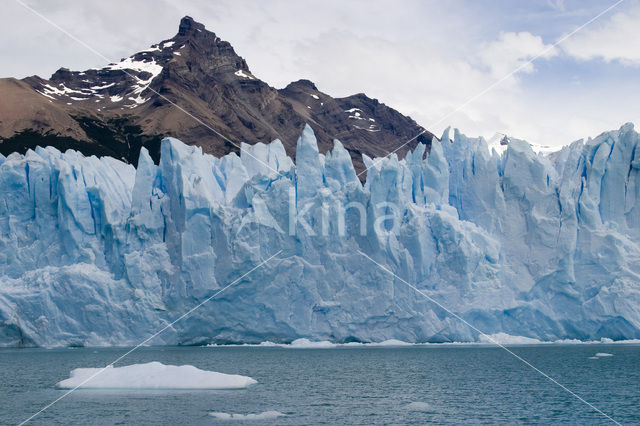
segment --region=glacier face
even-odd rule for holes
[[[0,345],[135,345],[282,249],[274,258],[150,342],[154,344],[186,344],[275,341],[287,342],[300,338],[337,341],[477,341],[478,334],[363,256],[361,251],[487,334],[504,333],[546,340],[564,339],[640,338],[640,158],[638,135],[630,124],[586,142],[577,142],[550,155],[535,154],[524,141],[512,140],[503,155],[490,151],[485,141],[447,130],[427,155],[423,144],[401,161],[394,155],[380,159],[363,158],[369,170],[364,186],[357,178],[348,153],[337,140],[332,151],[320,155],[311,127],[306,127],[298,143],[295,165],[279,142],[241,146],[241,153],[216,158],[168,137],[162,142],[161,161],[156,166],[143,148],[137,169],[114,159],[89,157],[45,147],[0,159]]]

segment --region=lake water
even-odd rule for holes
[[[260,382],[244,390],[222,391],[149,391],[77,390],[33,420],[32,424],[223,424],[227,421],[211,416],[210,412],[245,415],[277,411],[285,416],[269,418],[273,413],[264,414],[256,420],[240,419],[251,424],[320,424],[495,423],[610,423],[605,418],[500,348],[480,346],[435,346],[298,349],[275,347],[190,347],[142,348],[128,356],[120,365],[156,361],[175,365],[190,364],[202,369],[249,376]],[[640,345],[592,345],[547,345],[510,347],[514,351],[622,424],[640,424]],[[57,382],[69,377],[70,369],[81,367],[101,367],[111,362],[127,349],[0,349],[0,424],[17,424],[65,392],[54,387]],[[614,354],[608,357],[590,358],[601,352]]]

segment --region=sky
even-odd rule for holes
[[[311,79],[320,90],[336,98],[362,92],[402,112],[438,135],[449,125],[468,135],[489,138],[499,132],[540,145],[559,146],[634,122],[640,124],[640,0],[522,0],[453,0],[447,1],[413,0],[388,1],[196,0],[187,1],[149,0],[74,1],[64,0],[3,0],[0,22],[0,77],[49,76],[60,67],[79,70],[106,65],[104,59],[25,8],[21,1],[114,62],[175,35],[180,18],[188,14],[234,46],[237,53],[246,59],[253,74],[278,89],[301,78]],[[612,5],[610,10],[593,20]]]

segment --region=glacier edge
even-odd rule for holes
[[[545,341],[561,340],[640,339],[640,152],[634,125],[628,124],[589,141],[578,141],[550,155],[535,154],[527,143],[513,139],[502,156],[488,147],[486,141],[447,130],[440,141],[434,138],[429,154],[421,144],[401,160],[393,154],[383,159],[364,159],[369,168],[364,185],[357,179],[348,153],[337,140],[329,153],[320,154],[311,128],[306,126],[299,140],[295,162],[287,156],[279,140],[270,144],[242,145],[240,153],[217,158],[169,137],[162,141],[161,162],[155,165],[143,147],[137,169],[111,158],[86,157],[72,150],[62,153],[51,147],[0,158],[0,346],[133,345],[144,339],[281,248],[284,253],[155,339],[152,344],[183,344],[289,342],[301,338],[339,342],[400,340],[410,342],[478,341],[478,334],[358,254],[359,249],[488,334],[518,335]]]

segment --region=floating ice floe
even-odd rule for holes
[[[613,354],[601,352],[597,353],[593,356],[587,358],[592,360],[599,359],[605,357],[612,357],[613,355]]]
[[[269,420],[277,418],[287,416],[279,411],[271,410],[273,411],[266,411],[261,413],[253,414],[236,414],[221,412],[213,412],[209,413],[209,415],[221,420],[236,420],[240,421],[253,420]]]
[[[258,382],[249,377],[202,370],[190,365],[175,366],[171,365],[165,365],[159,362],[151,362],[144,364],[135,364],[121,367],[91,368],[78,368],[71,371],[70,377],[58,383],[56,387],[66,389],[78,388],[89,389],[169,389],[173,390],[180,389],[236,389],[245,388]]]

